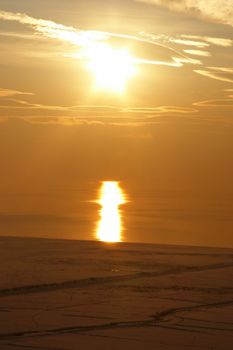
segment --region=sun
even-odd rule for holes
[[[122,93],[125,91],[126,85],[129,79],[133,77],[137,72],[135,61],[126,48],[117,49],[110,46],[110,45],[97,43],[96,45],[92,45],[88,48],[86,53],[87,59],[87,66],[90,71],[94,74],[95,78],[95,85],[97,90],[101,90],[118,93]]]

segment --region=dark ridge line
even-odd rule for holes
[[[62,282],[58,282],[45,284],[31,285],[27,285],[19,287],[3,289],[0,289],[0,297],[5,297],[15,295],[20,295],[36,293],[40,293],[51,292],[59,290],[78,288],[86,287],[94,285],[100,285],[112,283],[119,282],[134,280],[144,278],[150,278],[169,275],[176,274],[191,272],[198,272],[210,270],[220,269],[233,267],[233,263],[222,263],[220,264],[216,264],[197,266],[186,266],[180,267],[170,268],[164,271],[158,272],[141,272],[134,274],[116,276],[98,277],[91,277],[87,279],[74,280],[70,280]]]
[[[193,310],[214,308],[215,307],[223,307],[233,305],[233,300],[226,301],[215,303],[197,305],[188,307],[174,308],[168,309],[151,316],[151,318],[146,320],[131,321],[119,322],[113,322],[99,325],[85,326],[73,326],[60,328],[56,328],[44,330],[32,331],[22,331],[10,333],[0,333],[0,341],[9,339],[13,340],[15,338],[17,339],[27,337],[47,336],[52,335],[58,335],[70,333],[80,333],[92,331],[104,330],[120,328],[132,328],[155,327],[173,327],[173,324],[167,325],[160,325],[159,323],[164,321],[168,316],[172,316],[178,313],[183,312],[188,312]],[[191,329],[185,329],[185,324],[183,330],[181,325],[177,328],[175,324],[174,327],[181,330],[191,332],[195,332]],[[196,330],[195,333],[201,333],[204,331]]]
[[[81,335],[85,336],[83,335],[90,337],[108,338],[112,339],[123,340],[127,340],[140,342],[144,342],[143,340],[135,339],[136,338],[131,338],[119,336],[104,335],[102,334],[93,334],[91,333],[85,334],[84,333]]]
[[[214,330],[228,332],[233,332],[233,328],[226,328],[214,327],[201,325],[187,324],[183,323],[185,324],[173,324],[178,327],[182,327],[188,329],[204,329],[211,330],[216,331]]]
[[[66,349],[64,348],[58,348],[42,346],[36,346],[23,344],[13,343],[1,343],[4,345],[9,347],[20,348],[32,349],[47,350],[67,350],[67,347]]]
[[[93,319],[102,320],[100,319],[105,320],[112,320],[115,318],[111,317],[105,317],[101,316],[103,317],[99,316],[101,317],[94,316],[90,316],[75,314],[63,314],[63,316],[78,318],[82,318]]]
[[[183,318],[182,316],[182,318],[184,321],[189,320],[187,321],[201,322],[209,324],[209,323],[212,324],[221,324],[225,325],[224,324],[229,326],[229,325],[233,327],[233,322],[216,321],[208,320],[199,319],[195,318],[185,317]]]
[[[204,331],[200,330],[197,330],[187,329],[180,326],[179,327],[171,325],[170,326],[166,325],[167,326],[163,325],[158,325],[157,327],[164,329],[176,330],[184,332],[193,333],[196,335],[197,334],[210,334],[212,333],[202,330]]]
[[[44,336],[60,334],[75,333],[79,333],[98,330],[106,330],[104,329],[122,328],[141,327],[148,326],[153,326],[154,321],[153,319],[149,319],[149,320],[121,322],[113,322],[100,325],[88,326],[74,326],[59,328],[50,329],[38,331],[22,331],[10,333],[0,333],[0,340],[5,339],[10,339],[28,337]]]
[[[177,314],[177,313],[188,312],[193,310],[204,309],[215,308],[228,306],[233,305],[233,300],[227,300],[229,301],[217,302],[207,304],[203,304],[190,306],[186,306],[178,308],[171,308],[160,312],[156,314],[151,316],[152,317],[153,317],[156,322],[162,321],[163,319]]]
[[[189,291],[206,293],[225,294],[229,294],[233,293],[233,287],[192,287],[180,285],[162,286],[139,286],[123,285],[119,285],[118,288],[126,289],[130,289],[129,288],[135,292],[151,292],[170,291],[170,290],[175,291]]]

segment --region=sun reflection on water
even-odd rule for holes
[[[100,214],[100,219],[97,226],[96,234],[98,240],[105,242],[120,242],[122,239],[122,225],[121,214],[119,206],[127,202],[124,194],[118,182],[110,181],[104,181],[101,186],[99,198],[97,202],[101,205]]]

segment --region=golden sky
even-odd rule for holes
[[[35,234],[56,235],[66,231],[69,237],[74,237],[75,227],[86,219],[80,216],[87,208],[82,204],[85,198],[92,200],[100,181],[107,179],[119,180],[132,198],[131,212],[151,206],[153,213],[160,213],[146,236],[142,239],[139,232],[133,233],[135,222],[130,220],[129,240],[233,246],[232,230],[233,198],[232,178],[233,174],[233,0],[176,0],[172,1],[152,0],[91,0],[80,1],[70,0],[0,0],[0,157],[1,161],[0,192],[2,199],[0,206],[0,234],[27,234],[35,228]],[[142,193],[152,194],[153,203],[149,202]]]

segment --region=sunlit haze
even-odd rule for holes
[[[233,246],[233,61],[233,25],[232,0],[169,0],[45,0],[0,0],[0,157],[1,161],[0,182],[0,234],[5,235],[92,240],[99,214],[98,240],[225,247]],[[93,203],[99,185],[105,179],[115,179],[102,185],[100,204]],[[124,206],[121,196],[123,190],[131,201]]]

